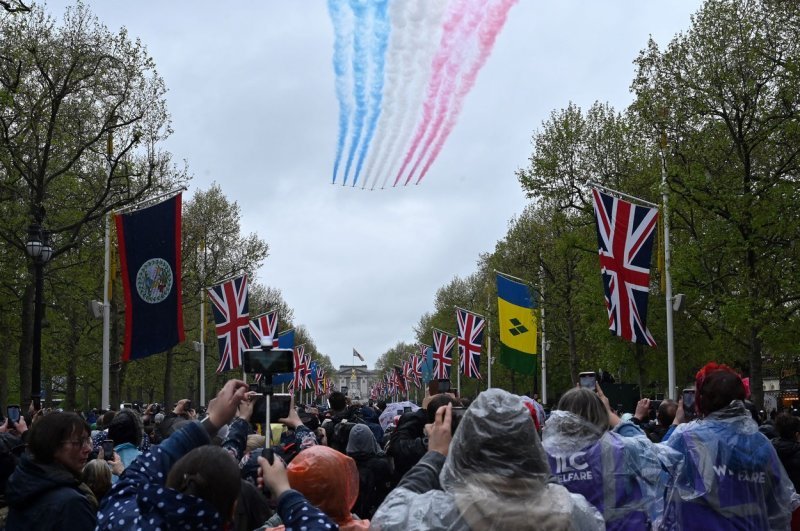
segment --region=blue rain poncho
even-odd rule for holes
[[[621,423],[615,431],[605,431],[582,417],[571,412],[557,410],[552,412],[543,429],[543,445],[556,480],[572,492],[582,495],[603,514],[608,529],[648,529],[651,524],[660,519],[663,512],[663,493],[668,476],[663,462],[674,463],[680,458],[673,451],[671,460],[658,454],[669,454],[669,450],[657,448],[640,429],[629,423]]]
[[[519,397],[499,389],[491,389],[481,393],[465,413],[453,438],[446,458],[435,452],[428,452],[417,465],[408,472],[396,489],[389,494],[372,519],[372,529],[389,530],[479,530],[546,529],[581,530],[604,529],[602,517],[582,496],[571,494],[561,486],[550,482],[549,465],[529,412]]]
[[[729,405],[698,420],[679,425],[661,445],[678,451],[684,458],[673,483],[667,491],[667,508],[660,529],[762,529],[789,529],[791,513],[798,505],[798,497],[770,441],[761,433],[741,400],[734,400]]]

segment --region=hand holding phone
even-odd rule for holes
[[[102,443],[103,452],[105,461],[112,461],[114,453],[114,441],[110,439],[105,439]]]
[[[7,408],[7,417],[12,424],[15,424],[19,422],[21,413],[19,405],[8,405]]]
[[[596,392],[597,384],[597,380],[596,373],[592,371],[588,371],[579,373],[579,381],[580,387],[589,389]]]

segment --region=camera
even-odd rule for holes
[[[270,421],[275,422],[280,419],[286,418],[290,415],[291,401],[291,395],[278,393],[270,395]],[[255,403],[252,419],[266,419],[266,396],[259,396]]]
[[[14,424],[18,423],[20,419],[20,407],[17,405],[7,405],[7,417],[10,422]]]
[[[695,389],[691,388],[684,389],[682,394],[684,415],[685,420],[688,421],[694,420],[696,417],[695,402]]]
[[[244,351],[243,362],[244,371],[249,374],[253,374],[272,375],[282,373],[291,373],[294,369],[292,349],[273,349],[269,350],[255,349],[248,349]]]
[[[595,372],[591,371],[588,371],[579,373],[579,378],[580,386],[583,388],[589,389],[593,391],[596,391],[597,376]]]
[[[114,440],[106,439],[102,442],[102,446],[104,454],[104,460],[109,461],[113,461],[114,447]]]
[[[457,407],[453,406],[451,410],[451,434],[455,434],[455,432],[467,408],[463,407]]]

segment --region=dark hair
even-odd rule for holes
[[[675,417],[678,405],[677,401],[670,399],[661,400],[661,403],[658,408],[656,416],[659,424],[663,426],[667,426],[671,425]]]
[[[427,414],[428,422],[434,422],[436,413],[440,407],[451,403],[454,407],[458,405],[457,400],[448,394],[436,394],[430,401],[427,406]]]
[[[142,420],[138,412],[132,409],[124,409],[115,415],[108,428],[108,438],[114,440],[115,446],[126,442],[138,447],[142,444],[143,428]]]
[[[201,446],[191,451],[185,455],[174,464],[167,477],[166,486],[182,493],[198,497],[208,501],[219,513],[223,521],[227,521],[231,519],[233,507],[239,495],[241,488],[240,472],[237,463],[226,450],[216,446]]]
[[[797,432],[800,431],[800,418],[799,418],[787,413],[780,413],[775,419],[775,428],[780,438],[794,440]]]
[[[109,426],[116,414],[116,411],[110,410],[111,411],[106,411],[102,416],[100,423],[103,428],[107,428]]]
[[[383,412],[386,408],[387,403],[383,400],[379,400],[376,404],[377,409],[381,412]]]
[[[340,411],[345,409],[346,405],[346,398],[344,394],[338,391],[332,393],[329,397],[329,401],[331,409],[335,411]]]
[[[746,391],[744,385],[739,375],[725,365],[709,364],[698,373],[696,387],[697,391],[696,402],[696,408],[699,413],[704,416],[724,408],[734,400],[746,400]]]
[[[67,412],[53,412],[39,418],[28,432],[27,443],[28,449],[33,456],[35,461],[45,464],[53,463],[55,455],[61,445],[75,435],[84,436],[90,434],[90,426],[84,419],[75,413]]]

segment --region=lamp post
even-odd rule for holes
[[[40,409],[41,405],[41,332],[44,309],[42,301],[43,285],[43,266],[52,258],[53,250],[49,243],[49,232],[42,229],[40,225],[34,224],[28,227],[28,237],[26,241],[26,252],[33,261],[35,289],[34,303],[33,351],[31,369],[31,396],[36,410]]]

